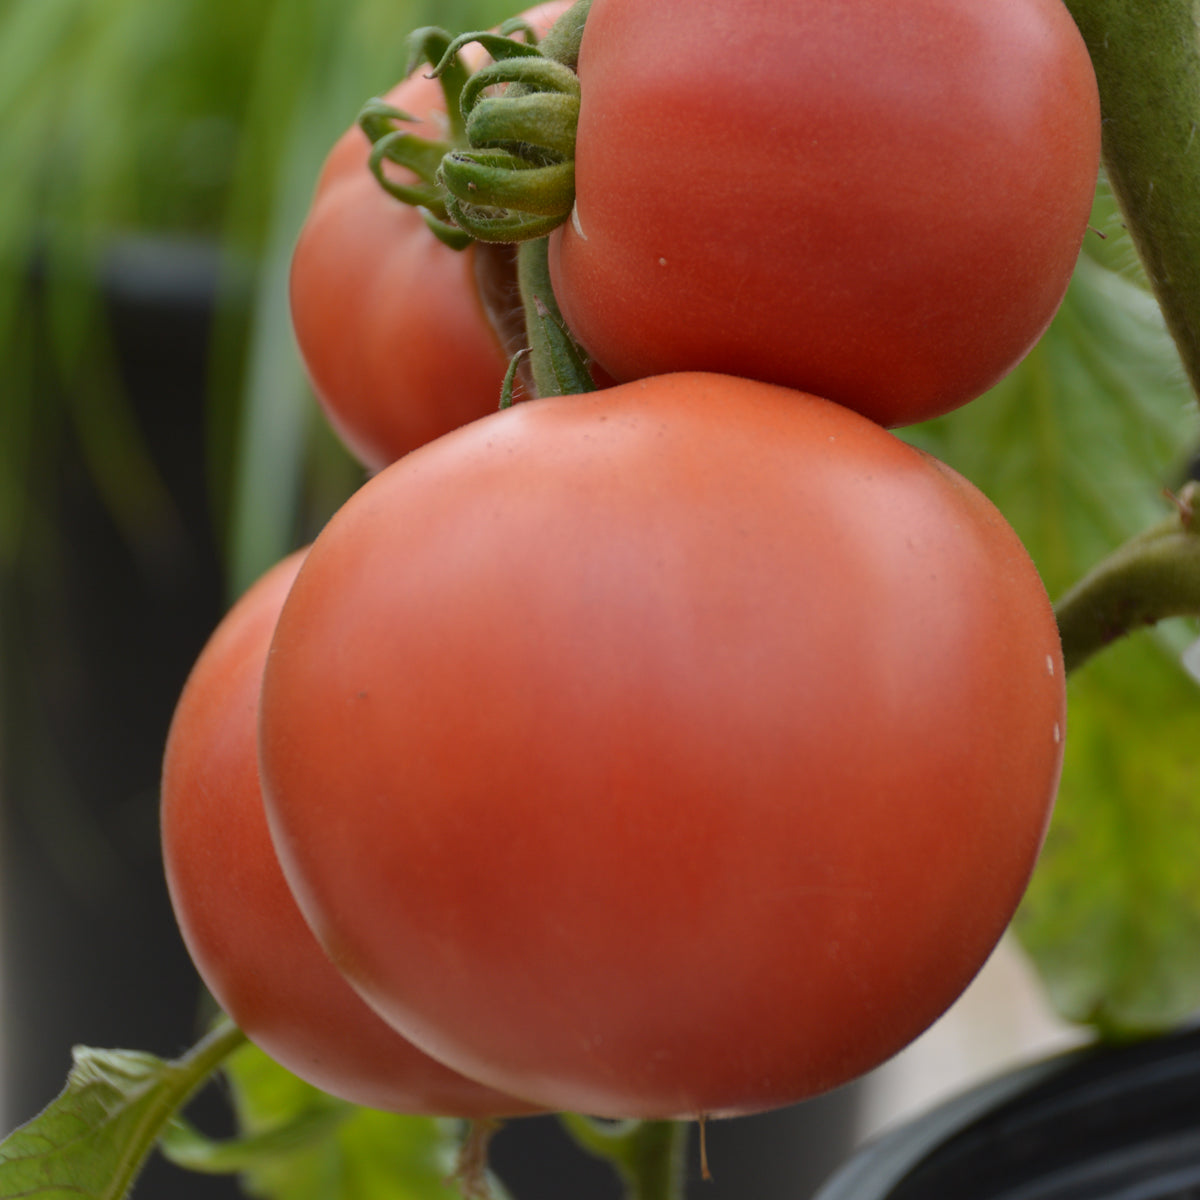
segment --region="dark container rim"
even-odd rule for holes
[[[970,1089],[865,1145],[820,1188],[814,1200],[1159,1200],[1200,1194],[1200,1151],[1200,1026],[1193,1025],[1131,1044],[1089,1046],[1026,1065]]]

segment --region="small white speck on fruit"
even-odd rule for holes
[[[1055,668],[1053,658],[1049,653],[1046,657],[1047,672],[1052,678],[1055,674]]]
[[[588,240],[587,236],[584,231],[582,225],[579,215],[577,204],[573,204],[571,212],[571,224],[576,234],[584,241]]]

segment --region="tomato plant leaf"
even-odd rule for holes
[[[163,1129],[231,1048],[242,1040],[240,1032],[226,1022],[179,1060],[166,1061],[144,1052],[77,1047],[74,1052],[74,1064],[63,1092],[39,1115],[12,1133],[0,1146],[0,1197],[36,1197],[40,1200],[119,1200],[126,1196]]]
[[[1200,774],[1194,730],[1200,693],[1177,661],[1189,629],[1175,624],[1103,652],[1071,681],[1066,757],[1056,816],[1016,928],[1061,1015],[1111,1033],[1165,1027],[1200,1004],[1200,889],[1193,880],[1200,826]],[[1042,340],[1021,365],[992,392],[953,414],[907,432],[907,437],[960,470],[994,500],[1027,545],[1054,599],[1121,543],[1168,515],[1164,488],[1177,486],[1200,441],[1197,408],[1155,303],[1128,262],[1130,250],[1101,192],[1093,227],[1109,234],[1096,254],[1083,255],[1060,312]]]
[[[1055,1009],[1071,1020],[1095,1024],[1104,1033],[1124,1035],[1162,1029],[1191,1014],[1200,1000],[1200,881],[1194,867],[1200,859],[1200,746],[1195,735],[1200,688],[1152,638],[1131,638],[1101,655],[1072,677],[1063,790],[1043,855],[1015,927],[1045,981]]]
[[[1023,363],[991,392],[954,413],[906,432],[906,437],[958,469],[989,495],[1017,530],[1037,564],[1052,597],[1056,597],[1119,544],[1164,516],[1163,489],[1178,483],[1185,463],[1200,442],[1198,413],[1153,299],[1137,284],[1083,256],[1056,320]]]
[[[422,1117],[396,1115],[344,1104],[298,1079],[249,1043],[230,1059],[226,1069],[241,1130],[249,1142],[311,1120],[311,1139],[280,1142],[247,1162],[241,1181],[251,1195],[272,1200],[457,1200],[460,1194],[452,1181],[459,1138],[459,1122]],[[322,1117],[340,1112],[342,1118],[323,1121]]]
[[[160,1138],[160,1150],[175,1164],[193,1172],[213,1174],[236,1174],[251,1170],[261,1162],[298,1148],[302,1148],[325,1136],[353,1109],[346,1105],[305,1113],[289,1123],[253,1136],[215,1139],[209,1137],[181,1118],[176,1118],[168,1124]]]

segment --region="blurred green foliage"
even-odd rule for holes
[[[6,0],[0,6],[0,271],[0,569],[13,570],[26,555],[44,556],[54,537],[53,514],[42,510],[38,479],[51,471],[66,438],[76,442],[111,513],[133,543],[156,537],[171,514],[166,489],[123,390],[105,331],[101,289],[110,257],[152,240],[165,270],[194,252],[215,254],[222,314],[214,336],[209,469],[233,593],[292,544],[306,475],[333,461],[335,493],[347,469],[322,441],[293,346],[286,311],[286,264],[323,157],[364,101],[403,75],[408,31],[427,22],[462,31],[511,15],[503,0],[193,0]]]

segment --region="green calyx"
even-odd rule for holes
[[[517,242],[544,236],[569,216],[574,200],[574,147],[579,108],[579,83],[574,71],[553,59],[522,57],[495,62],[472,77],[461,96],[468,148],[444,156],[438,179],[444,190],[446,208],[455,224],[481,241]],[[502,95],[491,95],[486,89],[501,83],[508,85]]]
[[[569,217],[574,201],[574,149],[581,88],[574,67],[590,0],[578,0],[539,45],[527,25],[517,20],[493,32],[474,32],[452,38],[441,29],[423,28],[410,37],[410,70],[421,61],[429,62],[444,91],[448,120],[447,137],[429,140],[403,126],[413,118],[377,99],[366,104],[358,121],[373,145],[369,165],[379,185],[399,201],[418,207],[434,234],[458,250],[475,241],[514,243],[543,237]],[[482,45],[493,61],[473,73],[462,63],[461,51],[471,43]],[[399,178],[394,167],[402,168],[415,178]]]

